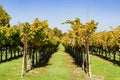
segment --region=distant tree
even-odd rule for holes
[[[62,31],[60,30],[56,27],[54,28],[53,29],[53,34],[58,37],[61,37],[62,35]]]
[[[1,5],[0,6],[0,28],[1,26],[5,26],[9,27],[10,26],[9,22],[11,18],[9,14],[5,11]]]

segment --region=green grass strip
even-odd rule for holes
[[[116,65],[115,65],[111,62],[105,60],[93,55],[91,55],[91,58],[92,70],[93,75],[100,76],[101,76],[105,79],[103,80],[120,80],[120,67]]]

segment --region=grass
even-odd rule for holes
[[[111,62],[105,60],[93,55],[91,55],[91,59],[92,71],[93,75],[100,76],[100,77],[104,77],[105,80],[120,80],[120,67],[116,65],[115,65]]]
[[[52,57],[49,62],[49,64],[46,68],[46,69],[45,73],[41,74],[38,80],[80,80],[81,78],[79,73],[79,76],[73,76],[72,72],[73,74],[73,70],[69,70],[71,69],[69,65],[71,62],[72,69],[76,70],[76,71],[81,68],[76,68],[76,67],[73,63],[73,61],[71,57],[67,54],[64,52],[63,51],[65,50],[63,46],[63,45],[60,44],[58,48],[58,51],[52,55]],[[73,75],[77,75],[75,74]],[[76,73],[75,71],[74,74],[75,72]]]
[[[40,78],[40,80],[43,80],[41,79],[46,80],[62,80],[67,79],[65,80],[70,80],[70,72],[68,68],[67,67],[66,61],[62,52],[58,52],[56,53],[52,56],[53,58],[49,61],[51,61],[50,64],[49,68],[46,75],[42,75]]]
[[[52,55],[52,56],[50,60],[48,65],[44,67],[39,67],[34,69],[30,71],[25,75],[22,78],[22,79],[21,78],[21,74],[22,62],[22,58],[16,59],[8,62],[2,63],[0,65],[0,79],[3,80],[79,80],[81,79],[80,72],[81,69],[75,65],[74,66],[72,58],[69,55],[64,52],[65,49],[62,44],[58,47],[58,51]]]
[[[74,61],[73,60],[70,56],[63,51],[65,50],[63,44],[59,45],[58,50],[57,52],[53,54],[50,60],[48,65],[44,67],[41,67],[35,68],[27,73],[27,74],[22,77],[22,79],[21,78],[22,59],[23,58],[21,58],[6,62],[0,64],[0,80],[90,80],[89,79],[88,77],[87,79],[84,73],[81,68],[74,65]],[[103,80],[104,77],[104,80],[120,80],[120,67],[115,65],[114,64],[110,62],[100,58],[96,56],[91,55],[91,62],[92,72],[93,80]]]
[[[22,58],[21,58],[7,62],[3,63],[0,64],[0,79],[3,80],[19,80],[20,78],[21,73],[21,69],[22,67],[21,66],[22,62]]]

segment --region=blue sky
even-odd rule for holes
[[[56,27],[57,27],[63,31],[64,32],[71,28],[68,26],[70,25],[62,25],[61,23],[69,19],[72,20],[78,17],[80,18],[82,23],[84,23],[93,19],[98,22],[99,22],[98,29],[97,31],[108,30],[109,30],[109,26],[116,27],[120,25],[120,0],[0,0],[0,3],[9,14],[12,18],[10,22],[11,25],[17,24],[19,22],[27,22],[25,21],[32,23],[35,18],[39,18],[41,20],[45,20],[47,19],[51,28]],[[87,9],[89,9],[89,17],[87,19]],[[89,5],[89,8],[88,7]]]

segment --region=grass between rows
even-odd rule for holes
[[[3,80],[80,80],[80,78],[81,78],[79,74],[80,74],[79,72],[80,68],[74,65],[73,62],[72,58],[67,54],[63,51],[65,50],[63,46],[59,46],[58,49],[58,51],[52,55],[52,56],[47,66],[43,67],[34,68],[34,69],[30,71],[25,75],[21,78],[22,61],[22,58],[21,58],[7,62],[3,63],[0,64],[0,79]]]
[[[80,71],[80,68],[76,67],[73,63],[73,61],[71,57],[63,51],[66,50],[64,48],[61,44],[58,48],[58,51],[52,55],[51,59],[50,60],[48,66],[46,66],[46,69],[44,66],[45,71],[44,69],[44,73],[39,76],[40,77],[35,79],[38,80],[80,80],[81,79],[80,74],[79,72],[77,75],[75,74],[77,73],[72,70],[76,70],[78,73],[79,71],[78,72],[78,68]],[[71,65],[72,66],[69,65],[70,63]]]
[[[50,60],[48,65],[44,67],[39,67],[34,69],[30,71],[24,76],[23,75],[22,79],[21,78],[22,59],[23,58],[21,58],[7,62],[3,63],[0,64],[0,80],[81,80],[86,80],[84,73],[81,69],[81,68],[76,66],[75,64],[74,66],[73,60],[69,55],[64,52],[62,51],[64,51],[64,47],[62,45],[58,47],[58,51],[54,54],[52,56]],[[96,76],[96,80],[100,79],[101,80],[120,80],[120,67],[115,65],[114,64],[110,62],[100,58],[96,56],[91,55],[90,57],[91,57],[92,76],[95,78]]]
[[[64,79],[69,80],[70,80],[70,75],[71,77],[70,72],[67,67],[66,61],[62,52],[59,52],[55,53],[52,57],[54,58],[51,58],[50,62],[49,66],[50,64],[48,71],[47,69],[47,73],[42,75],[41,75],[40,79],[43,80],[66,80]]]
[[[21,66],[22,62],[22,58],[18,58],[20,59],[17,59],[3,63],[0,64],[0,80],[20,80],[21,75],[21,71],[22,65]]]
[[[120,67],[114,64],[113,63],[106,60],[100,58],[94,55],[89,56],[91,57],[91,62],[92,72],[93,76],[97,76],[105,78],[103,79],[105,80],[120,80]]]

